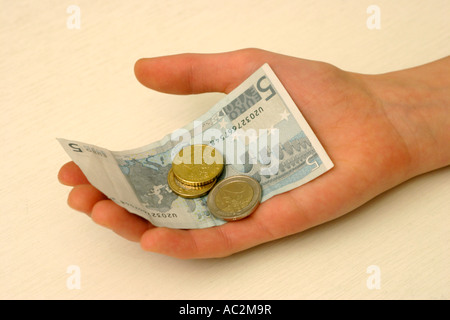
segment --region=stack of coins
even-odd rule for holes
[[[205,145],[192,145],[184,148],[174,157],[171,170],[168,175],[168,183],[173,192],[184,198],[196,198],[207,194],[215,184],[224,167],[223,160],[223,156],[213,147]]]
[[[239,220],[248,216],[255,211],[261,200],[262,189],[258,181],[250,177],[242,175],[233,176],[216,183],[224,167],[223,160],[223,156],[215,148],[205,145],[192,145],[184,148],[174,157],[171,170],[168,175],[168,183],[173,192],[182,197],[187,198],[195,198],[203,196],[209,193],[207,203],[210,212],[217,217],[229,221],[234,221]]]

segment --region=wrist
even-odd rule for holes
[[[379,75],[362,75],[363,79],[374,96],[381,104],[387,117],[401,137],[410,155],[408,163],[405,163],[405,176],[409,178],[450,164],[450,150],[448,146],[450,139],[450,76],[450,59],[446,58],[423,66]]]

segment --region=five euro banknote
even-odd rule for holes
[[[193,144],[206,144],[214,147],[223,155],[224,169],[219,180],[235,175],[247,175],[257,180],[261,184],[263,202],[276,195],[298,187],[316,178],[332,168],[333,164],[326,152],[295,104],[269,65],[265,64],[241,84],[216,104],[204,115],[160,140],[136,149],[124,151],[110,151],[104,148],[81,142],[63,139],[58,140],[67,153],[83,172],[91,184],[113,201],[127,210],[148,220],[155,226],[184,229],[205,228],[227,223],[208,212],[207,195],[193,199],[183,198],[174,193],[168,185],[167,178],[174,157],[183,147]]]

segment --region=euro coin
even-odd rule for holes
[[[258,181],[248,176],[242,175],[237,175],[225,179],[217,183],[208,195],[207,204],[210,211],[213,215],[227,221],[234,221],[242,219],[248,216],[254,212],[258,206],[261,200],[262,191],[261,186]]]
[[[221,173],[224,166],[222,154],[212,146],[204,145],[191,145],[182,149],[174,158],[172,164],[172,168],[174,176],[185,185],[194,186],[199,186],[208,185],[216,179]]]
[[[168,184],[172,191],[176,194],[184,198],[195,198],[203,196],[207,194],[213,187],[216,181],[214,180],[208,184],[201,186],[197,186],[199,187],[185,185],[176,179],[173,173],[173,171],[171,168],[168,175]]]

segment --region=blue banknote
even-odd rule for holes
[[[206,203],[207,195],[193,199],[182,198],[172,192],[166,180],[174,157],[183,147],[193,144],[206,144],[215,147],[223,157],[225,167],[219,179],[240,174],[248,175],[259,181],[262,187],[262,202],[276,195],[298,187],[319,176],[332,168],[333,164],[329,157],[295,104],[269,65],[265,64],[240,85],[216,104],[206,113],[183,127],[168,134],[161,140],[136,149],[118,152],[81,142],[63,139],[58,139],[62,146],[75,163],[79,166],[90,182],[112,200],[129,211],[146,219],[156,226],[185,229],[204,228],[220,225],[226,222],[213,216],[209,211]]]

